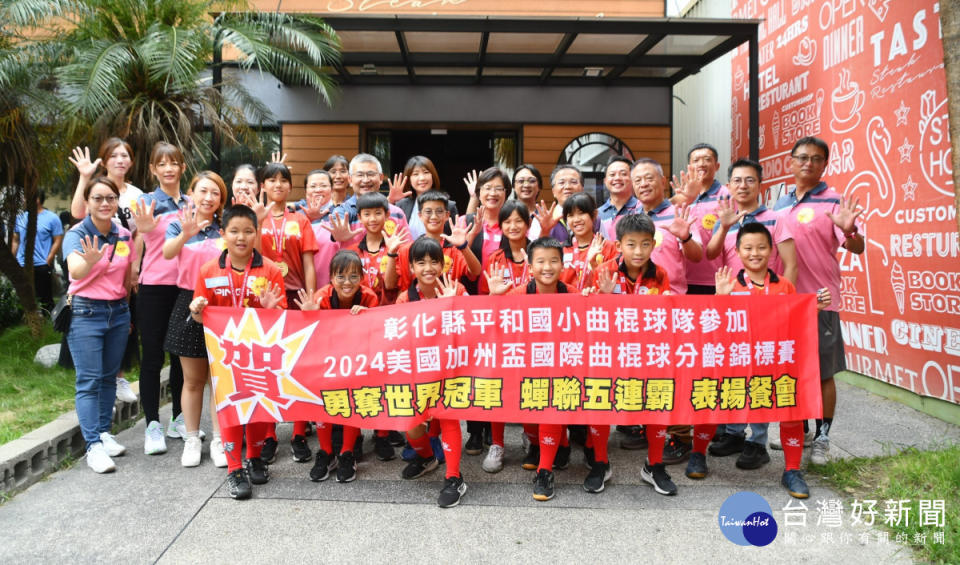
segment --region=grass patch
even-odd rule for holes
[[[74,409],[75,387],[75,372],[58,366],[48,369],[33,362],[37,350],[44,345],[60,342],[61,336],[47,322],[40,337],[33,339],[27,327],[22,325],[6,329],[0,335],[0,390],[0,444],[11,441],[55,419],[61,414]]]
[[[832,461],[824,466],[810,465],[810,472],[816,474],[850,497],[846,509],[844,519],[850,518],[850,501],[877,500],[875,523],[891,532],[891,542],[901,536],[900,541],[912,547],[921,560],[939,563],[960,563],[960,463],[960,445],[947,445],[934,451],[922,451],[912,448],[885,456],[870,458],[857,458]],[[944,500],[945,511],[944,528],[931,525],[921,526],[919,500]],[[888,525],[884,520],[887,500],[910,500],[909,524]],[[934,532],[944,531],[944,543],[935,543]]]

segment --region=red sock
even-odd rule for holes
[[[649,424],[645,426],[648,442],[648,460],[651,466],[662,463],[663,450],[667,435],[666,430],[666,426]]]
[[[539,434],[538,425],[526,423],[522,425],[524,433],[532,445],[538,443]]]
[[[564,447],[569,447],[569,439],[567,431],[567,426],[563,425],[562,427],[560,439],[561,440],[560,445]]]
[[[430,445],[430,440],[428,435],[424,434],[417,438],[411,438],[408,433],[407,440],[416,452],[418,456],[426,458],[432,456],[432,449]]]
[[[316,422],[315,427],[316,433],[320,448],[322,450],[328,454],[331,454],[332,450],[332,435],[333,425],[323,422]]]
[[[715,433],[717,428],[717,424],[701,424],[693,426],[693,451],[697,453],[705,455],[708,446]]]
[[[799,470],[800,464],[802,459],[803,441],[804,434],[802,421],[780,422],[780,430],[781,442],[784,453],[786,471],[795,470]]]
[[[539,427],[539,438],[540,456],[538,470],[546,470],[551,471],[554,460],[558,449],[560,445],[560,438],[563,426],[558,424],[541,424]]]
[[[387,430],[375,430],[375,433],[376,437],[388,437],[389,435],[389,431]]]
[[[247,447],[246,451],[247,459],[259,458],[267,434],[269,430],[275,430],[275,424],[258,422],[256,423],[250,423],[246,425],[246,437]]]
[[[355,443],[360,431],[359,428],[351,426],[345,425],[343,427],[343,436],[341,454],[353,451]]]
[[[441,419],[439,425],[441,432],[441,437],[443,448],[445,455],[445,465],[446,467],[445,478],[460,477],[460,466],[462,450],[462,432],[460,422],[456,420],[451,420]]]
[[[307,421],[295,421],[293,427],[293,436],[298,436],[296,435],[304,436],[306,435]]]
[[[610,433],[610,426],[606,425],[590,425],[588,429],[587,443],[594,448],[594,457],[597,462],[608,463],[608,441]]]
[[[589,448],[594,448],[594,441],[592,435],[592,433],[589,433],[589,426],[588,428],[588,432],[586,435],[585,441],[584,443],[584,447]]]
[[[221,427],[221,437],[228,464],[228,473],[236,471],[243,467],[242,458],[242,445],[244,428],[241,424],[236,426]]]
[[[441,427],[438,420],[432,420],[429,424],[427,432],[431,438],[436,437],[441,437]]]
[[[266,432],[265,439],[268,438],[275,440],[277,439],[276,430],[276,424],[269,424]]]
[[[501,422],[491,422],[491,428],[492,444],[502,447],[504,446],[504,434],[505,424]]]

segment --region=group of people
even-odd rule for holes
[[[141,396],[146,422],[144,450],[148,455],[166,452],[165,436],[184,439],[181,463],[188,468],[201,464],[203,389],[210,378],[201,315],[206,305],[310,310],[345,309],[358,316],[369,307],[469,294],[608,293],[631,294],[772,294],[813,293],[817,295],[823,417],[806,433],[807,422],[782,422],[771,447],[785,450],[784,486],[795,498],[810,496],[800,468],[803,447],[812,444],[811,462],[826,462],[836,397],[832,375],[845,367],[836,300],[839,295],[838,248],[861,254],[864,245],[856,224],[860,210],[822,182],[830,151],[822,140],[810,137],[797,140],[790,157],[795,182],[770,210],[763,204],[761,165],[743,158],[729,165],[727,186],[715,179],[721,167],[716,149],[704,143],[690,149],[687,169],[669,183],[656,160],[615,157],[607,165],[603,181],[610,198],[601,204],[584,191],[583,174],[573,165],[558,165],[549,176],[552,204],[545,204],[542,173],[527,163],[510,175],[497,166],[465,176],[470,198],[464,217],[442,189],[435,166],[426,156],[411,157],[403,171],[386,180],[380,163],[373,155],[335,156],[304,177],[305,199],[290,203],[293,176],[279,155],[263,167],[243,165],[235,169],[230,189],[217,173],[199,172],[181,193],[184,157],[175,146],[159,142],[150,155],[150,169],[159,186],[145,195],[124,181],[132,157],[129,146],[119,139],[107,140],[96,161],[79,148],[72,159],[80,173],[72,213],[85,218],[64,236],[74,314],[68,338],[77,369],[77,410],[87,447],[87,464],[97,472],[111,471],[125,450],[110,433],[111,412],[124,345],[130,332],[129,293],[136,286],[137,325],[142,337]],[[685,475],[700,480],[708,474],[706,455],[738,455],[737,467],[753,470],[769,462],[766,424],[751,424],[748,438],[745,425],[647,426],[618,427],[623,449],[648,449],[641,475],[660,495],[678,492],[664,466],[687,461]],[[465,443],[460,421],[439,419],[406,431],[374,430],[374,452],[380,461],[396,458],[395,447],[405,445],[403,479],[415,479],[445,464],[445,480],[437,502],[443,508],[457,505],[468,488],[460,471],[461,454],[484,455],[482,470],[494,474],[504,467],[504,423],[467,422]],[[524,425],[524,468],[536,471],[533,495],[539,501],[554,497],[554,471],[570,464],[570,438],[583,445],[589,473],[582,488],[599,494],[611,476],[608,452],[610,426]],[[230,496],[248,499],[253,485],[266,483],[279,448],[275,425],[259,423],[222,428],[214,416],[210,454],[215,465],[227,468]],[[362,452],[363,432],[355,427],[294,421],[290,450],[295,462],[313,461],[310,480],[354,481]],[[165,430],[159,419],[159,373],[165,353],[170,355],[173,418]],[[318,444],[315,453],[306,441],[314,425]]]

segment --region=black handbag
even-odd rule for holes
[[[52,312],[53,327],[57,331],[63,334],[69,333],[72,317],[72,295],[64,294],[57,303]]]

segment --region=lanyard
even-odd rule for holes
[[[762,288],[755,285],[751,279],[747,276],[745,280],[747,287],[752,293],[753,289],[756,288],[763,291],[763,294],[767,295],[770,293],[768,292],[770,281],[767,279],[765,279],[764,285]]]
[[[273,229],[272,237],[274,244],[274,248],[278,253],[278,258],[282,259],[285,240],[284,236],[285,232],[285,225],[287,221],[286,214],[284,214],[282,223],[281,223],[279,231],[277,230],[275,217],[271,217],[271,222]]]
[[[238,297],[234,285],[235,271],[231,264],[230,273],[230,277],[228,278],[232,303],[234,307],[243,307],[243,295],[246,294],[248,277],[250,272],[253,258],[251,257],[244,269],[243,276],[240,288],[241,296]]]

